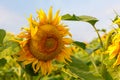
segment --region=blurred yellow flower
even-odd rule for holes
[[[28,19],[30,26],[30,28],[24,28],[24,31],[19,34],[18,37],[24,39],[21,41],[19,41],[20,45],[22,49],[19,53],[19,57],[18,59],[19,61],[23,61],[23,64],[24,66],[32,63],[32,67],[36,74],[40,69],[43,75],[49,74],[52,70],[52,61],[53,59],[58,61],[65,62],[66,64],[66,60],[71,62],[70,56],[72,55],[72,48],[70,44],[72,43],[71,34],[69,33],[69,29],[64,25],[60,23],[61,19],[60,15],[59,17],[59,12],[61,11],[57,11],[55,16],[53,18],[52,12],[52,8],[51,6],[48,13],[48,17],[42,9],[38,10],[37,13],[38,14],[37,19],[33,19],[31,14],[30,18]]]
[[[114,64],[112,65],[115,66],[120,64],[120,31],[118,29],[119,32],[114,36],[112,40],[112,44],[108,47],[108,52],[110,57],[108,58],[112,59],[116,57],[116,60]]]

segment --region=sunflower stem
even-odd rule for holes
[[[103,51],[105,50],[102,40],[98,31],[94,25],[93,26],[93,27],[97,34],[100,41],[100,44],[102,48],[102,52]],[[101,54],[101,63],[103,60],[103,54]]]
[[[98,31],[96,27],[95,26],[94,24],[93,27],[97,34],[99,41],[100,39],[100,44],[102,48],[102,52],[103,51],[105,50],[102,40]],[[103,66],[104,68],[103,63],[103,54],[100,55],[101,59],[101,73],[103,70]],[[96,67],[96,66],[95,65],[95,67]]]
[[[98,31],[96,27],[93,25],[93,27],[95,31],[96,32],[98,37],[100,41],[100,44],[104,51],[104,46],[102,40]]]
[[[90,55],[90,58],[92,63],[94,67],[96,72],[99,74],[99,72],[94,60],[93,55]]]

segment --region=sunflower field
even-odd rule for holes
[[[53,15],[53,7],[50,7],[49,11],[48,9],[48,14],[43,10],[41,9],[36,12],[37,16],[33,18],[32,14],[28,19],[29,26],[21,28],[21,32],[18,34],[14,34],[3,29],[0,29],[0,80],[120,80],[120,16],[118,15],[117,14],[113,20],[112,19],[110,24],[112,24],[113,28],[108,32],[107,33],[105,29],[98,30],[96,24],[99,20],[97,18],[90,16],[85,15],[83,16],[78,16],[74,14],[72,15],[68,14],[60,15],[59,16],[60,10],[56,11],[55,15]],[[90,42],[88,43],[77,41],[72,39],[72,35],[69,30],[69,28],[65,23],[64,25],[64,21],[71,21],[71,23],[75,21],[89,23],[96,33],[98,37],[94,39]],[[104,33],[102,36],[100,34],[101,32]],[[118,27],[114,27],[114,25],[116,26]]]

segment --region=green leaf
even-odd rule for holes
[[[76,41],[72,42],[83,49],[85,49],[86,48],[86,44],[82,42]]]
[[[2,29],[0,29],[0,46],[3,44],[3,40],[6,34],[6,31]]]
[[[89,71],[89,67],[82,61],[81,60],[74,57],[72,57],[72,61],[73,62],[69,63],[70,67],[77,67],[77,68],[85,71]]]
[[[89,16],[79,16],[80,21],[88,22],[89,23],[94,26],[95,24],[98,20],[97,18]]]
[[[0,67],[3,67],[7,62],[8,61],[4,58],[3,58],[1,59],[0,60]]]
[[[102,80],[101,77],[93,75],[92,72],[89,71],[89,67],[82,61],[81,60],[74,57],[72,59],[72,64],[71,62],[69,67],[68,65],[68,67],[72,73],[78,76],[79,76],[80,79],[85,80]]]
[[[75,21],[79,21],[79,17],[78,17],[73,14],[73,16],[70,15],[70,14],[66,14],[62,16],[62,20],[68,20]]]
[[[113,23],[117,20],[118,20],[120,16],[119,17],[118,13],[112,21]]]
[[[89,44],[87,44],[85,51],[90,54],[95,51],[101,48],[101,46],[98,40],[98,38],[95,38],[97,39],[93,39]]]
[[[0,52],[0,58],[7,56],[13,55],[19,52],[21,48],[20,47],[19,43],[12,41],[6,41],[8,42],[4,42],[3,50],[2,48],[1,50],[2,46],[0,49],[1,49]]]
[[[29,65],[26,65],[24,70],[30,75],[33,76],[37,76],[38,74],[39,73],[35,73],[33,69],[31,64],[27,64]]]
[[[84,16],[77,16],[73,14],[74,15],[66,14],[62,16],[62,20],[66,20],[75,21],[81,21],[90,23],[93,27],[98,20],[97,18],[90,16],[82,15]]]
[[[103,68],[102,73],[103,78],[106,80],[113,80],[111,76],[107,70],[106,66],[104,64]]]
[[[0,47],[0,58],[4,58],[3,57],[12,55],[18,53],[20,50],[20,46],[18,42],[13,41],[13,39],[15,39],[13,34],[9,33],[7,33],[4,39],[3,43],[4,45]]]

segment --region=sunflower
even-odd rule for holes
[[[114,68],[115,66],[120,64],[120,29],[118,29],[118,31],[115,35],[112,40],[112,44],[109,46],[107,51],[109,54],[109,59],[117,58],[116,59],[116,60],[113,65]]]
[[[66,26],[61,23],[60,24],[61,18],[59,15],[59,10],[57,11],[55,16],[53,18],[52,11],[52,7],[50,7],[48,14],[47,16],[44,11],[41,9],[37,11],[38,16],[36,17],[38,18],[33,19],[32,16],[32,14],[28,20],[29,22],[29,28],[24,28],[24,30],[17,36],[21,39],[22,39],[19,43],[21,47],[21,51],[18,53],[19,57],[18,56],[18,61],[22,61],[22,62],[24,66],[30,64],[32,64],[32,67],[35,73],[37,73],[40,69],[43,75],[49,74],[52,70],[53,67],[52,62],[54,60],[62,62],[67,63],[66,61],[70,61],[71,62],[70,56],[72,55],[72,46],[70,44],[74,41],[71,39],[71,35],[67,26]]]

